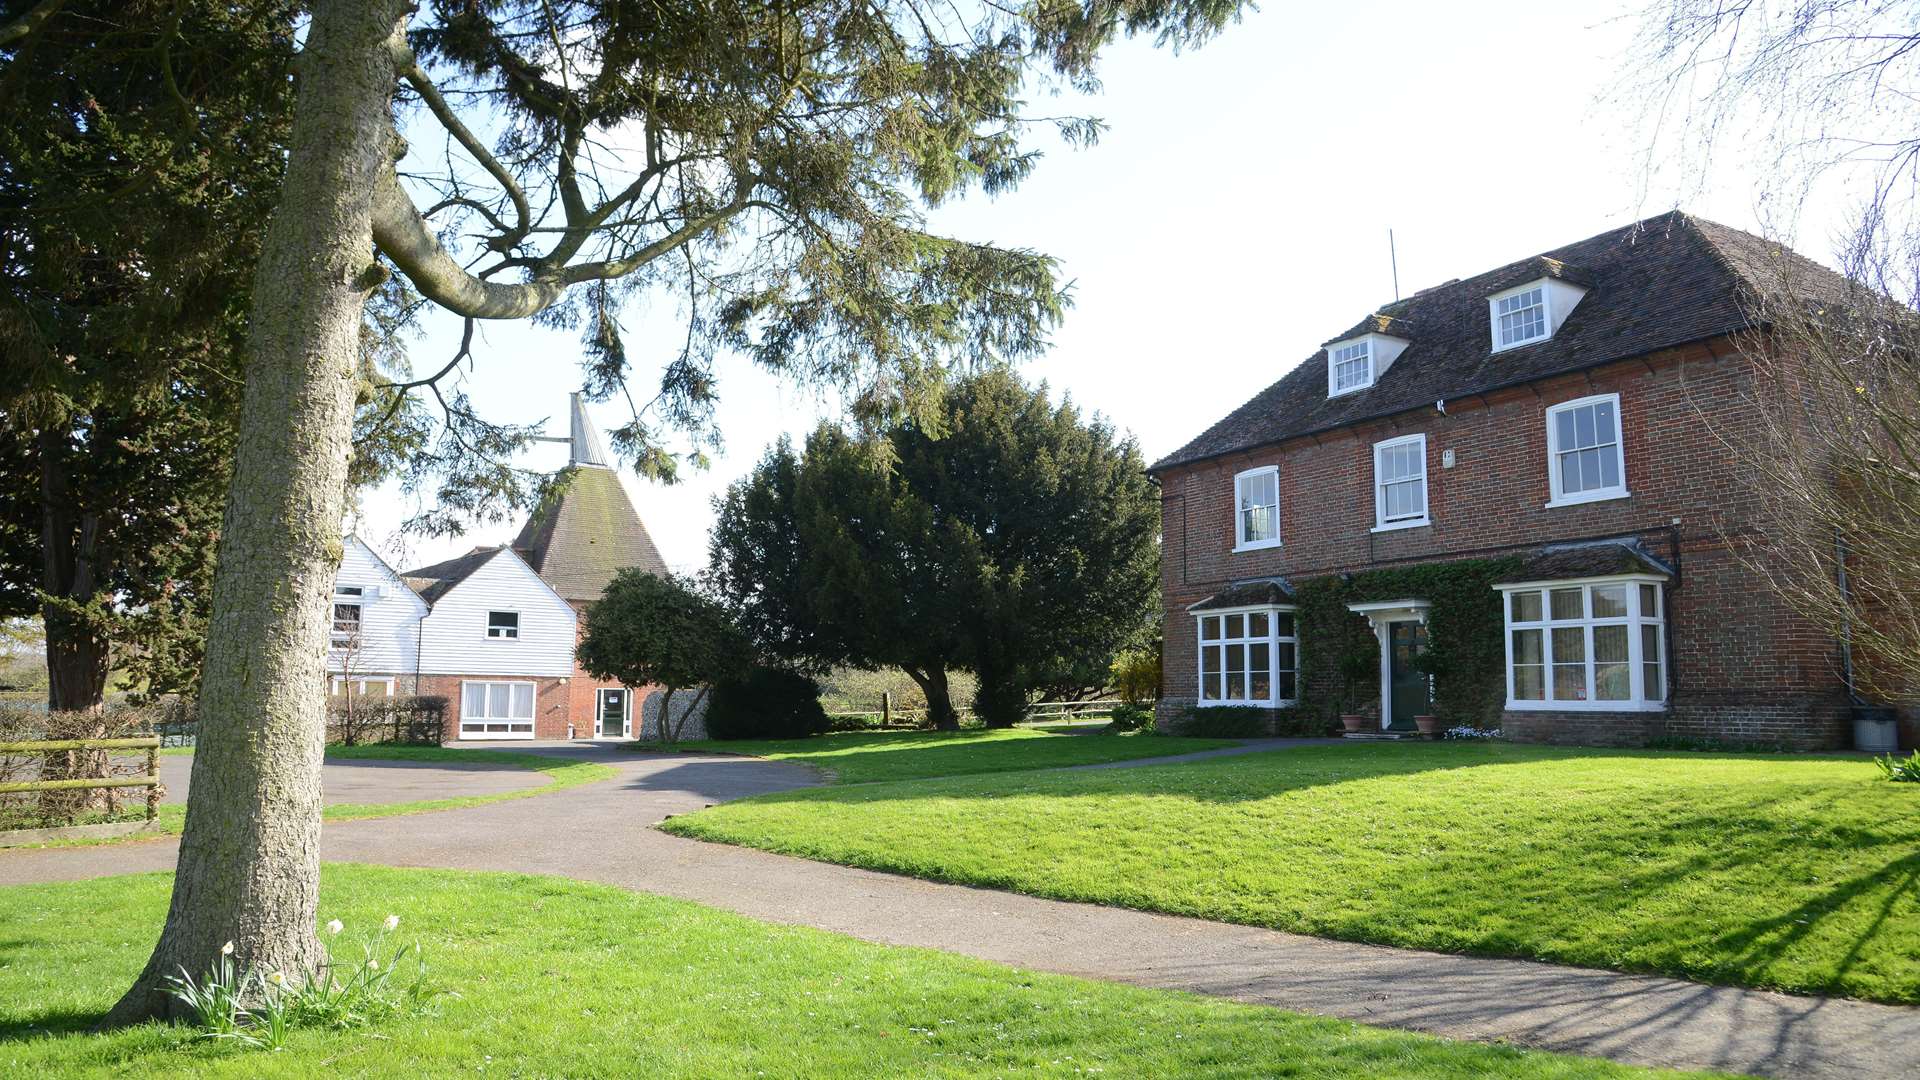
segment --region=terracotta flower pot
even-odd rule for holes
[[[1437,717],[1430,715],[1416,715],[1413,719],[1418,732],[1425,737],[1437,737],[1440,731],[1440,722]]]
[[[1342,714],[1341,718],[1345,731],[1351,733],[1359,733],[1365,730],[1367,719],[1363,714]]]

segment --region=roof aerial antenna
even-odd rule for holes
[[[1392,269],[1394,296],[1396,304],[1400,299],[1400,291],[1397,272],[1397,252],[1394,239],[1393,230],[1389,228],[1390,261]]]

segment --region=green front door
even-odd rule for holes
[[[1431,712],[1430,678],[1414,669],[1411,660],[1426,649],[1427,631],[1424,624],[1410,620],[1390,623],[1389,651],[1391,707],[1389,729],[1399,731],[1415,731],[1413,717]]]
[[[602,738],[619,738],[624,736],[626,717],[627,694],[624,689],[603,689],[598,690],[598,736]]]

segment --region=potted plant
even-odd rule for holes
[[[1445,664],[1440,655],[1429,649],[1412,656],[1409,665],[1414,671],[1426,677],[1428,684],[1428,703],[1431,704],[1433,680],[1443,672]],[[1431,714],[1421,714],[1413,717],[1416,728],[1423,737],[1438,738],[1441,728],[1439,719]]]
[[[1343,685],[1341,722],[1348,733],[1361,733],[1366,729],[1369,718],[1358,712],[1359,689],[1370,678],[1378,678],[1379,660],[1376,650],[1363,648],[1356,644],[1340,658],[1339,669]]]

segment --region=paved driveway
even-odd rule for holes
[[[509,792],[547,784],[545,774],[508,764],[366,760],[328,760],[323,767],[323,798],[327,804],[376,804],[421,801]],[[164,755],[159,758],[159,772],[165,787],[164,802],[184,804],[190,787],[191,755]]]
[[[1449,1036],[1610,1058],[1634,1064],[1717,1069],[1793,1078],[1920,1077],[1920,1009],[1786,995],[1521,961],[1456,956],[1324,940],[1248,927],[935,883],[672,837],[649,827],[659,820],[728,799],[813,785],[818,777],[803,766],[745,758],[699,755],[641,755],[595,748],[535,748],[509,747],[613,763],[616,778],[551,794],[441,813],[331,824],[322,835],[323,858],[403,866],[487,869],[559,875],[693,900],[761,919],[815,927],[882,943],[931,947],[1029,968],[1203,994]],[[172,840],[90,848],[0,852],[0,884],[73,879],[173,867]]]

